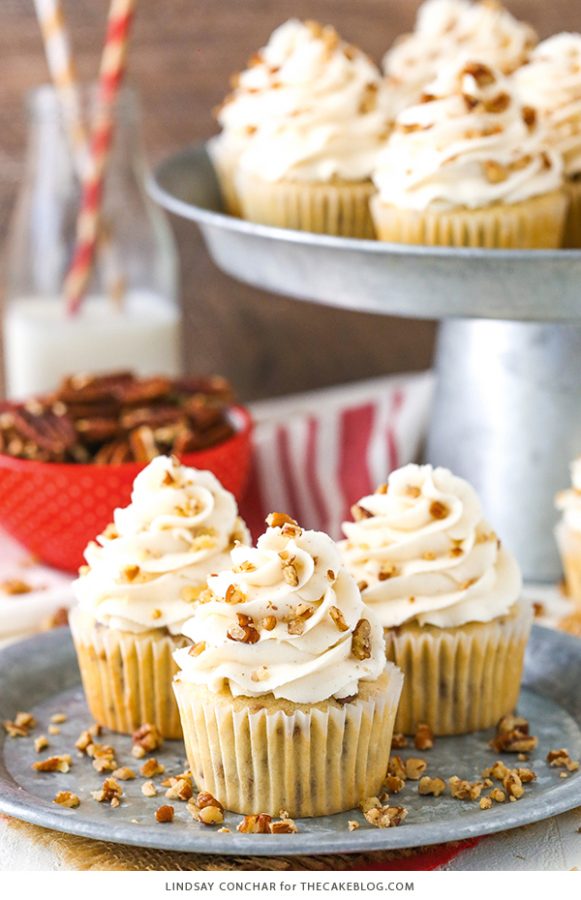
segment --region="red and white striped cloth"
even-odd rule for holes
[[[256,539],[264,529],[264,520],[271,510],[289,513],[305,527],[326,531],[336,539],[341,536],[341,522],[348,518],[351,505],[385,479],[391,470],[417,458],[426,426],[433,382],[429,372],[416,375],[389,377],[253,404],[252,411],[255,419],[253,468],[247,494],[240,510]],[[26,561],[28,554],[6,534],[0,532],[0,582],[15,578],[24,580],[38,589],[16,598],[0,595],[0,642],[35,631],[54,610],[71,602],[71,576]],[[20,617],[16,623],[14,612],[16,601]]]
[[[351,505],[386,479],[390,471],[417,458],[425,431],[433,385],[430,373],[376,379],[255,404],[252,409],[255,420],[253,471],[243,512],[255,537],[264,529],[264,517],[271,511],[281,511],[290,514],[305,527],[325,531],[337,540],[341,535],[341,523],[348,517]]]

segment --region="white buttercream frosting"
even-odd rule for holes
[[[546,129],[548,143],[564,156],[565,175],[574,176],[581,173],[581,34],[571,33],[562,33],[552,37],[538,45],[532,54],[529,63],[515,73],[516,88],[523,102],[535,107]]]
[[[400,37],[384,57],[383,66],[398,100],[399,109],[416,102],[425,86],[436,77],[443,64],[468,59],[477,59],[510,74],[526,61],[538,38],[531,26],[518,20],[494,0],[473,3],[466,0],[427,0],[418,11],[414,32]]]
[[[235,541],[250,542],[249,532],[239,516],[235,497],[224,489],[213,473],[182,466],[173,458],[161,456],[154,459],[135,479],[130,506],[115,511],[113,524],[86,548],[85,555],[87,565],[73,585],[80,607],[105,626],[136,632],[165,627],[172,633],[179,633],[183,622],[191,615],[193,602],[205,587],[207,576],[228,564],[230,551]]]
[[[342,525],[346,538],[340,545],[345,564],[358,581],[364,601],[377,615],[384,627],[391,628],[410,621],[442,627],[453,627],[472,622],[486,622],[510,612],[520,597],[521,575],[515,559],[500,543],[483,516],[479,499],[469,484],[446,469],[412,464],[393,472],[386,487],[360,500],[354,509],[357,520]]]
[[[385,668],[385,647],[381,627],[372,613],[365,608],[355,581],[342,565],[337,545],[325,533],[303,530],[290,520],[285,524],[272,526],[260,537],[255,548],[235,547],[231,555],[231,568],[208,579],[208,595],[196,607],[182,631],[194,644],[175,653],[181,680],[206,686],[215,692],[228,685],[233,695],[256,696],[268,694],[297,703],[314,703],[331,698],[346,698],[357,694],[360,680],[376,680]],[[357,650],[358,636],[367,631],[366,647],[362,653]]]
[[[292,180],[326,182],[333,179],[359,181],[369,178],[381,143],[387,131],[390,117],[389,96],[378,68],[362,51],[342,41],[333,28],[315,23],[290,20],[275,30],[266,46],[252,60],[248,68],[237,77],[234,90],[220,108],[218,119],[223,129],[219,151],[231,160],[238,154],[241,167],[267,180]]]
[[[479,62],[447,65],[438,78],[427,87],[421,102],[400,113],[384,150],[380,155],[374,177],[381,201],[398,208],[422,211],[428,208],[481,208],[499,202],[513,204],[559,189],[562,182],[562,161],[560,155],[546,146],[546,136],[534,110],[521,104],[515,95],[513,84],[499,72]]]
[[[581,457],[574,459],[570,466],[572,486],[570,489],[564,490],[558,493],[556,499],[556,506],[562,513],[562,522],[572,530],[581,534]]]

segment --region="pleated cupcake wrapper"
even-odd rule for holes
[[[567,207],[567,199],[564,192],[556,191],[516,204],[496,204],[482,209],[442,211],[429,210],[423,211],[403,210],[384,204],[376,195],[370,203],[377,236],[382,241],[420,245],[499,249],[554,249],[562,245]]]
[[[242,171],[237,171],[236,186],[241,205],[243,218],[256,223],[339,236],[369,239],[375,237],[369,204],[375,189],[371,181],[316,183],[294,182],[268,182]]]
[[[403,626],[397,631],[385,630],[387,658],[398,665],[404,674],[404,684],[396,721],[396,731],[414,735],[418,723],[428,723],[436,735],[462,734],[492,727],[501,717],[515,710],[519,694],[525,650],[532,622],[532,613],[529,607],[522,605],[516,615],[486,623],[472,623],[451,630]]]
[[[96,722],[114,731],[130,734],[146,722],[158,727],[165,739],[180,739],[182,734],[178,711],[172,687],[172,680],[177,668],[172,655],[179,643],[171,635],[150,633],[136,634],[98,626],[92,618],[75,609],[69,617],[88,707]]]
[[[368,698],[351,701],[339,709],[334,706],[290,713],[277,708],[241,709],[222,697],[213,703],[207,692],[177,679],[174,685],[180,711],[188,760],[196,783],[215,797],[229,810],[246,815],[264,813],[275,816],[285,809],[291,817],[308,817],[331,814],[353,808],[365,798],[376,795],[385,779],[397,706],[402,684],[401,673],[389,666],[384,690],[376,691]]]
[[[225,211],[231,215],[239,217],[241,214],[241,208],[235,179],[237,168],[236,162],[234,161],[221,151],[220,143],[214,139],[210,139],[206,144],[206,148],[216,175],[219,185]]]
[[[581,248],[581,177],[570,180],[565,183],[565,189],[568,201],[568,205],[563,246],[567,248]]]
[[[567,594],[577,607],[581,609],[581,534],[574,531],[561,521],[555,529],[555,535],[559,549],[565,577]]]

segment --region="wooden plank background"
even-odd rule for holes
[[[189,371],[222,371],[233,379],[243,399],[273,395],[428,365],[433,351],[434,324],[340,312],[267,295],[231,281],[211,265],[195,227],[174,221],[183,267],[184,344]],[[411,27],[418,0],[215,0],[140,0],[130,62],[131,78],[141,95],[145,114],[144,129],[149,158],[153,162],[184,144],[208,137],[215,129],[210,110],[225,94],[229,74],[243,66],[247,56],[264,43],[272,29],[291,15],[333,23],[341,33],[379,59],[395,36]],[[22,111],[25,92],[48,77],[31,0],[0,0],[0,241],[4,244],[11,207],[22,174],[25,125]],[[107,0],[64,0],[82,78],[94,78],[103,35]],[[508,0],[512,12],[531,21],[544,36],[556,30],[581,30],[581,4],[567,0]]]

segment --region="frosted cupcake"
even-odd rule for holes
[[[198,786],[235,812],[277,814],[283,808],[292,816],[326,815],[355,807],[363,798],[376,794],[385,778],[394,720],[402,682],[401,672],[386,662],[382,627],[364,606],[355,582],[342,566],[336,544],[324,533],[303,530],[286,515],[273,513],[255,549],[239,546],[232,551],[231,568],[207,579],[209,591],[182,630],[193,643],[175,653],[180,670],[174,684],[182,721],[188,761]]]
[[[500,4],[491,0],[474,3],[463,0],[427,0],[418,11],[414,32],[399,38],[384,57],[383,64],[390,88],[396,98],[398,111],[417,102],[427,84],[436,78],[443,65],[468,59],[476,59],[497,68],[505,74],[510,74],[526,62],[538,39],[532,27],[516,19]]]
[[[520,600],[521,578],[517,563],[499,541],[483,517],[480,502],[471,486],[445,469],[410,465],[391,473],[389,482],[372,495],[361,499],[353,509],[354,521],[342,525],[347,539],[340,546],[347,567],[359,583],[364,602],[384,626],[388,659],[397,663],[404,673],[404,685],[396,726],[398,730],[413,734],[418,723],[427,721],[437,735],[464,733],[486,728],[514,709],[518,698],[524,654],[532,620],[531,608]]]
[[[569,208],[563,244],[568,247],[581,247],[581,34],[562,33],[554,36],[540,44],[531,55],[530,62],[515,74],[516,88],[523,102],[536,107],[540,120],[545,127],[548,142],[564,159],[565,188],[569,199]]]
[[[223,106],[220,115],[224,123],[244,122],[247,136],[236,166],[236,191],[244,218],[260,223],[337,235],[372,238],[373,230],[369,210],[369,199],[374,190],[370,177],[380,147],[387,133],[389,124],[388,100],[378,68],[363,52],[341,40],[333,28],[315,23],[290,20],[274,32],[266,48],[258,54],[255,65],[239,76],[237,89]],[[228,126],[221,140],[225,145],[232,128]]]
[[[294,51],[293,33],[301,27],[299,22],[290,21],[275,30],[266,46],[253,55],[244,71],[232,77],[232,91],[214,112],[222,131],[207,142],[207,149],[217,175],[225,207],[229,213],[240,216],[241,210],[235,180],[240,158],[261,123],[280,113],[278,87],[281,68],[291,63]]]
[[[576,458],[571,465],[571,471],[572,487],[557,494],[556,501],[557,509],[561,511],[562,517],[556,528],[556,537],[562,560],[565,577],[567,594],[581,607],[581,458]]]
[[[512,85],[502,74],[479,62],[448,66],[428,88],[420,103],[400,113],[373,175],[379,193],[372,199],[372,211],[378,236],[381,240],[415,244],[496,248],[555,248],[561,245],[567,202],[562,186],[562,161],[559,154],[546,146],[546,137],[534,110],[517,101]]]
[[[79,604],[69,617],[89,709],[96,722],[119,732],[130,733],[146,722],[156,724],[166,739],[182,736],[171,684],[176,669],[172,654],[184,641],[180,634],[183,623],[191,616],[193,605],[205,587],[207,576],[228,564],[229,552],[237,541],[249,543],[249,533],[239,516],[235,499],[210,472],[183,467],[173,458],[157,457],[139,474],[134,483],[131,506],[114,512],[114,523],[85,550],[86,564],[73,588]]]

